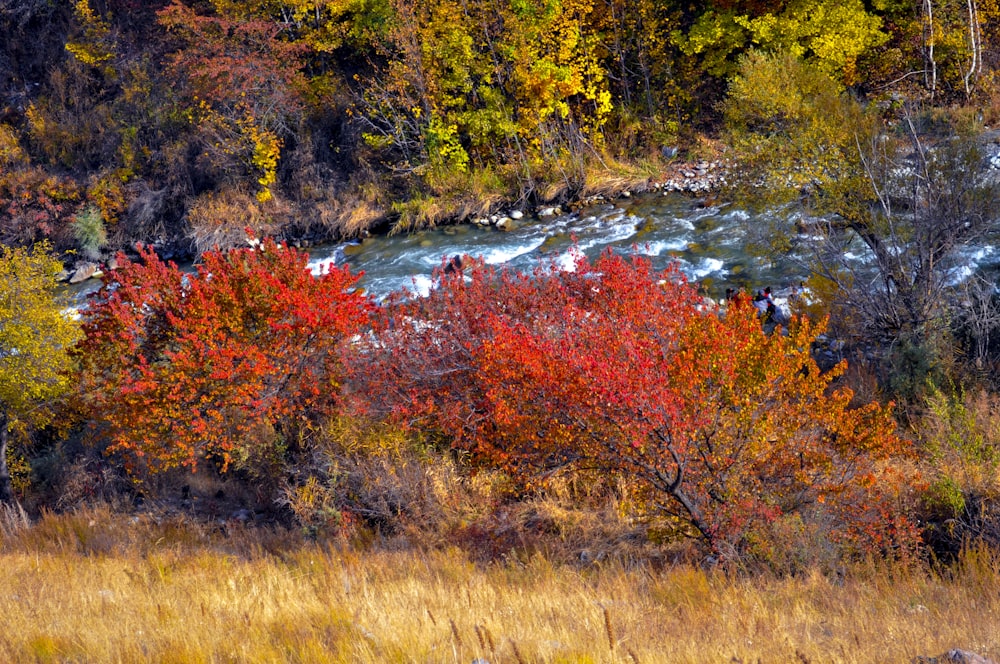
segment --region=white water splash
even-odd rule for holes
[[[480,255],[486,264],[496,265],[507,263],[518,257],[532,252],[539,248],[545,242],[544,238],[533,239],[530,243],[506,247],[497,247]]]
[[[651,243],[641,244],[636,247],[636,253],[646,256],[657,257],[669,252],[685,250],[690,242],[685,238],[679,238],[675,240],[650,242]]]

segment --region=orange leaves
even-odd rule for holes
[[[113,449],[142,459],[153,469],[183,465],[193,468],[207,457],[217,458],[223,469],[255,446],[283,447],[296,427],[337,407],[343,374],[340,354],[347,339],[367,324],[371,302],[353,290],[355,279],[347,270],[332,269],[315,278],[308,272],[305,254],[265,241],[259,250],[244,249],[227,253],[207,252],[196,274],[183,274],[172,264],[163,264],[150,249],[140,249],[143,265],[122,260],[123,266],[102,289],[87,311],[85,329],[87,336],[79,351],[84,368],[84,387],[109,431]],[[262,427],[275,433],[271,439],[260,439]]]
[[[830,382],[842,370],[821,374],[809,351],[823,325],[798,320],[789,333],[765,335],[750,303],[736,301],[724,315],[699,311],[700,298],[675,270],[657,274],[644,259],[627,260],[609,253],[591,264],[581,259],[572,273],[543,266],[530,275],[495,272],[477,263],[463,276],[441,275],[441,285],[427,299],[393,307],[387,331],[379,337],[379,359],[369,371],[366,398],[377,408],[439,430],[487,464],[503,468],[532,487],[560,467],[600,468],[630,479],[653,513],[682,520],[718,551],[738,551],[752,534],[786,513],[835,513],[846,523],[852,518],[848,503],[872,494],[873,483],[887,482],[885,463],[906,448],[894,434],[890,411],[875,405],[849,410],[850,393],[830,391]]]

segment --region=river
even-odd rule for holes
[[[608,248],[621,252],[643,254],[659,269],[676,260],[689,279],[700,283],[708,295],[718,297],[729,287],[757,289],[769,284],[776,288],[797,284],[805,276],[804,259],[793,247],[781,260],[770,261],[748,252],[748,213],[728,206],[706,206],[697,199],[678,193],[651,193],[587,207],[573,213],[541,219],[524,216],[511,231],[468,224],[385,237],[373,237],[360,242],[311,249],[311,264],[317,272],[327,263],[348,264],[354,271],[365,271],[360,285],[378,299],[403,288],[423,295],[431,287],[433,270],[454,254],[466,254],[482,258],[486,263],[529,272],[541,263],[572,264],[574,251],[581,251],[592,259]],[[790,227],[791,220],[764,217],[753,220],[765,234],[778,226]]]
[[[753,290],[769,286],[778,291],[800,283],[808,273],[808,239],[796,236],[793,226],[803,213],[794,210],[750,217],[746,211],[727,205],[705,205],[702,200],[678,192],[655,192],[594,205],[569,214],[540,219],[527,215],[508,230],[466,224],[391,236],[375,236],[362,241],[310,248],[310,265],[315,272],[330,264],[348,264],[354,272],[364,272],[360,285],[378,300],[401,288],[424,295],[432,285],[432,272],[448,258],[457,254],[480,257],[487,263],[528,272],[543,263],[571,266],[574,251],[581,251],[592,258],[609,248],[615,251],[645,255],[660,270],[675,260],[690,280],[698,282],[707,296],[720,298],[728,287]],[[958,283],[979,267],[996,268],[1000,254],[993,245],[966,249],[956,257],[952,281]],[[770,260],[748,248],[769,242],[774,236],[791,239],[782,257]],[[98,287],[100,282],[93,279],[70,290],[79,307],[85,295]],[[858,243],[847,250],[864,263],[865,248]]]

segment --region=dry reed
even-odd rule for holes
[[[464,662],[641,662],[904,662],[957,647],[1000,659],[1000,554],[984,550],[966,551],[958,565],[943,572],[869,564],[833,578],[816,572],[787,578],[733,577],[685,565],[659,570],[608,563],[584,568],[553,564],[541,556],[501,564],[475,565],[462,550],[361,550],[305,542],[288,532],[199,525],[176,519],[126,518],[102,511],[45,517],[30,527],[0,530],[0,610],[5,620],[0,661],[213,662]]]

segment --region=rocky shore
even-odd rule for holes
[[[527,218],[545,219],[600,203],[630,198],[634,195],[652,192],[661,192],[665,195],[672,193],[683,193],[698,196],[709,196],[724,184],[727,168],[724,161],[702,161],[693,162],[679,162],[671,164],[659,177],[642,182],[635,182],[633,187],[612,193],[587,196],[563,205],[544,205],[528,210],[514,208],[491,215],[468,220],[468,222],[481,226],[492,226],[500,230],[510,230]]]
[[[469,219],[459,223],[470,223],[482,226],[490,226],[502,231],[507,231],[528,220],[550,218],[596,204],[630,198],[634,195],[653,192],[680,193],[708,197],[725,183],[726,165],[723,161],[700,160],[695,162],[672,162],[659,176],[643,181],[633,182],[631,188],[611,190],[607,193],[591,195],[560,205],[543,205],[528,209],[511,208],[486,216]],[[101,262],[89,259],[78,259],[59,276],[60,281],[71,284],[99,278],[107,271],[116,269],[115,261],[112,257],[106,261]],[[187,261],[195,259],[174,243],[162,241],[152,243],[158,254],[165,260]],[[324,238],[297,237],[284,239],[297,248],[306,248],[323,241]]]

